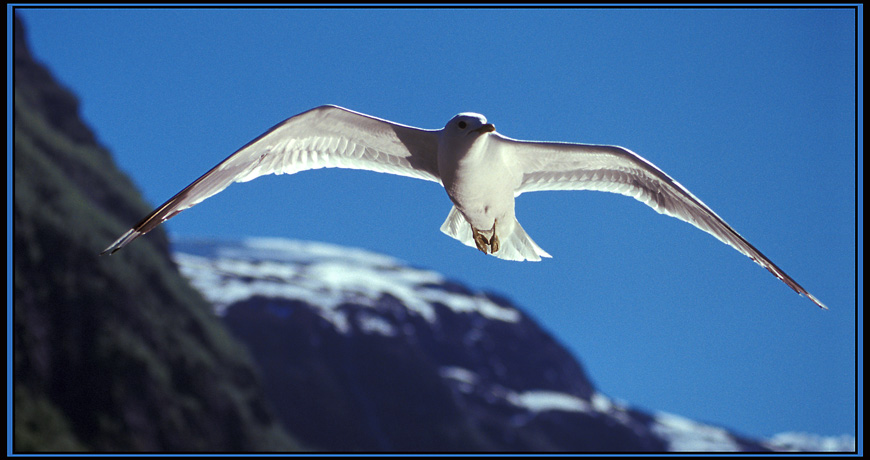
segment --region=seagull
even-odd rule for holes
[[[153,211],[100,254],[112,254],[177,214],[220,192],[234,182],[246,182],[267,174],[289,174],[320,168],[361,169],[433,181],[442,185],[453,205],[440,231],[467,245],[498,258],[519,261],[540,261],[542,257],[552,257],[528,236],[515,216],[515,198],[525,192],[549,190],[592,190],[617,193],[635,198],[660,213],[683,220],[708,233],[752,259],[790,287],[824,309],[828,308],[767,258],[692,193],[653,164],[630,150],[617,146],[516,140],[502,135],[480,114],[467,112],[456,115],[440,130],[428,130],[396,123],[332,105],[323,105],[286,119],[235,152]]]

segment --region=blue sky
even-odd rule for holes
[[[39,9],[16,9],[24,19],[34,54],[81,98],[83,117],[152,204],[161,203],[241,146],[288,116],[328,103],[423,128],[441,128],[456,112],[482,112],[504,134],[514,138],[622,145],[638,153],[682,183],[831,310],[824,312],[741,254],[686,223],[660,215],[628,197],[594,192],[546,192],[525,194],[517,199],[517,217],[531,237],[555,258],[538,263],[508,262],[484,255],[438,232],[451,206],[445,192],[433,183],[361,171],[321,170],[237,184],[166,223],[170,236],[237,238],[247,236],[275,236],[348,245],[380,252],[513,299],[577,356],[601,392],[645,410],[669,412],[720,425],[754,437],[796,430],[826,435],[856,433],[856,339],[863,341],[862,295],[856,288],[856,195],[857,163],[863,164],[863,132],[856,118],[856,72],[856,35],[863,37],[863,8],[858,35],[854,9],[147,9]]]

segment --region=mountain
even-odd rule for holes
[[[749,439],[723,429],[670,414],[646,413],[614,400],[597,391],[576,359],[518,307],[499,295],[480,292],[431,271],[411,267],[390,257],[350,248],[277,239],[249,239],[241,242],[183,241],[173,244],[173,256],[181,271],[210,302],[232,333],[246,344],[262,370],[266,394],[282,423],[304,443],[328,451],[383,452],[554,452],[768,451],[794,449],[848,448],[848,444],[813,443],[806,437],[786,436],[766,441]]]
[[[14,18],[14,67],[12,252],[9,259],[13,269],[11,338],[12,354],[12,440],[9,453],[92,451],[131,452],[180,451],[234,451],[293,450],[298,444],[282,429],[266,403],[259,376],[244,348],[224,329],[204,299],[180,275],[170,259],[166,235],[160,230],[129,252],[110,257],[98,257],[100,250],[150,209],[89,128],[80,120],[77,98],[65,88],[29,52],[22,22]]]

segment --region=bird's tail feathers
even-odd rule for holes
[[[500,247],[493,255],[502,259],[520,261],[540,261],[542,257],[548,257],[552,256],[542,249],[531,239],[518,222],[514,218],[513,229],[507,236],[498,231]],[[477,248],[470,225],[454,205],[447,218],[441,227],[441,231],[447,235],[458,240],[462,243],[473,248]]]

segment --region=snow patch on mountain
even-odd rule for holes
[[[517,310],[496,304],[482,293],[456,293],[442,287],[448,280],[436,272],[408,267],[394,258],[361,250],[319,243],[294,241],[272,238],[253,238],[239,242],[205,245],[192,250],[190,244],[183,245],[172,254],[181,272],[215,307],[218,314],[222,315],[226,307],[255,296],[271,298],[296,299],[317,307],[320,315],[342,333],[350,331],[350,320],[340,307],[348,303],[369,307],[375,310],[393,297],[410,312],[432,323],[438,322],[435,305],[442,305],[457,313],[476,313],[491,320],[517,322],[521,316]],[[361,330],[391,336],[396,334],[396,329],[388,320],[373,314],[357,317]]]
[[[368,314],[359,314],[356,319],[361,330],[365,333],[372,334],[376,334],[387,337],[393,337],[397,335],[396,327],[388,320],[379,316]]]
[[[559,392],[544,390],[532,390],[519,393],[509,393],[507,397],[508,401],[516,406],[522,407],[532,412],[539,412],[556,410],[570,412],[582,412],[586,413],[591,412],[592,406],[586,401],[576,396]]]
[[[856,438],[850,435],[832,436],[823,436],[807,433],[787,432],[774,435],[767,443],[773,450],[800,452],[856,452]]]
[[[704,424],[676,415],[662,412],[658,412],[655,417],[656,421],[651,428],[653,432],[669,442],[670,446],[669,451],[676,452],[736,452],[742,450],[736,440],[725,430],[721,428]]]
[[[628,425],[631,421],[624,405],[615,402],[601,393],[594,392],[589,400],[568,393],[544,389],[537,389],[518,392],[499,385],[494,388],[481,388],[481,379],[474,371],[457,366],[445,366],[439,369],[439,374],[442,378],[451,380],[456,388],[463,393],[467,394],[472,393],[476,389],[488,395],[491,401],[501,399],[514,406],[534,414],[549,411],[573,412],[604,415],[610,417],[623,424]]]

